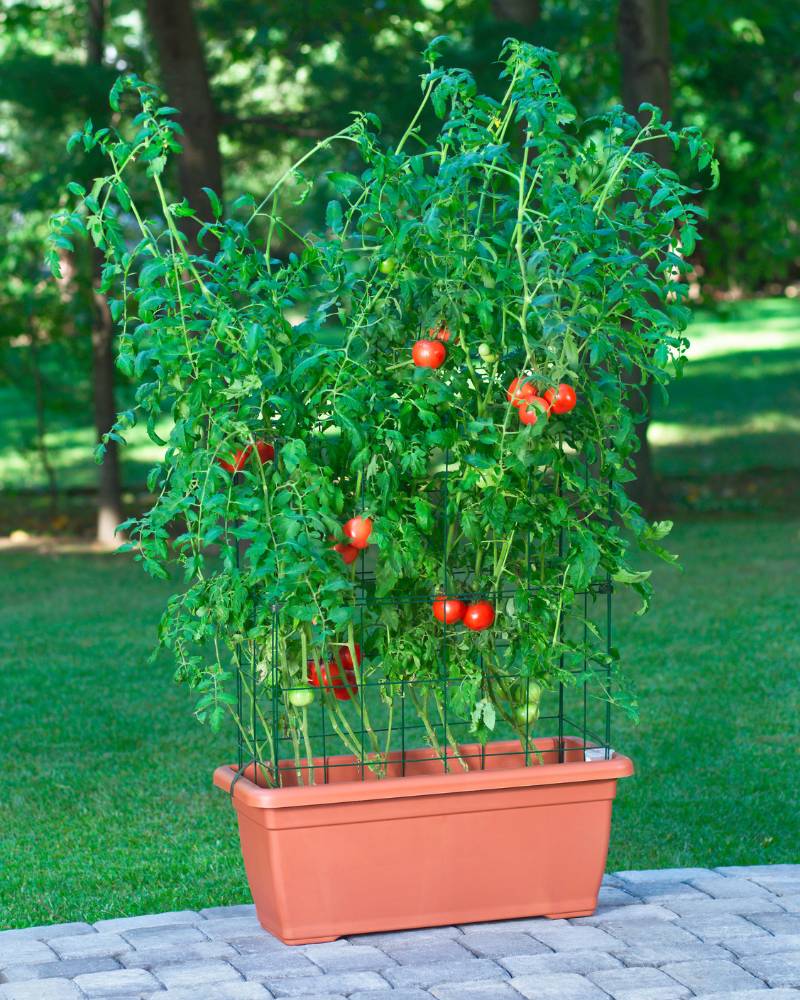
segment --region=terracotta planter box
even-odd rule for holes
[[[327,785],[297,786],[293,771],[287,771],[282,789],[259,788],[248,772],[235,783],[232,800],[237,812],[242,851],[248,879],[261,925],[288,944],[328,941],[349,934],[544,915],[555,919],[593,913],[607,856],[612,806],[618,778],[632,774],[631,759],[615,754],[610,760],[584,761],[582,740],[566,738],[565,763],[533,763],[526,768],[518,741],[488,744],[483,770],[478,745],[463,746],[471,770],[444,773],[441,761],[430,759],[430,749],[407,751],[405,776],[401,776],[399,754],[392,756],[388,777],[378,781],[368,770],[363,776],[354,758],[330,757]],[[229,793],[235,774],[233,767],[219,767],[213,776],[216,785]],[[555,759],[556,739],[535,740],[546,761]]]

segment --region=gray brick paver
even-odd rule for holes
[[[639,901],[644,901],[648,903],[659,903],[674,900],[708,900],[710,896],[696,887],[686,882],[672,882],[661,880],[650,882],[631,883],[627,888],[627,892],[637,897]],[[719,878],[720,882],[725,881]]]
[[[437,963],[426,965],[405,965],[385,970],[382,974],[395,987],[415,986],[428,989],[434,986],[463,982],[475,982],[483,980],[503,980],[508,978],[508,972],[498,964],[490,960],[473,958],[465,961]]]
[[[55,961],[38,964],[25,964],[8,966],[4,968],[0,974],[0,980],[8,982],[15,982],[61,978],[71,979],[83,973],[109,971],[120,968],[119,962],[112,958],[106,957],[97,957],[93,958]]]
[[[353,973],[322,975],[315,977],[278,979],[267,981],[266,985],[276,998],[287,997],[309,997],[313,996],[326,997],[332,994],[348,996],[362,992],[387,990],[387,1000],[394,1000],[387,983],[379,974],[372,972],[357,972]]]
[[[691,995],[689,988],[658,969],[642,967],[633,967],[590,972],[586,976],[615,1000],[680,1000]]]
[[[45,942],[33,939],[26,939],[22,938],[5,942],[0,941],[0,969],[10,964],[31,964],[42,963],[55,960],[58,956]]]
[[[95,929],[90,924],[83,922],[71,922],[62,924],[40,925],[31,927],[5,930],[0,931],[0,945],[6,942],[28,939],[45,941],[53,937],[59,937],[84,933],[94,933]]]
[[[444,986],[434,987],[430,993],[438,1000],[520,1000],[520,993],[505,983],[462,983]],[[394,994],[388,994],[386,1000],[394,1000]]]
[[[116,933],[97,933],[90,935],[77,935],[50,939],[49,944],[59,957],[65,959],[74,959],[96,957],[113,957],[124,952],[132,950],[132,945]]]
[[[700,943],[699,938],[688,930],[674,923],[657,920],[644,920],[640,921],[607,922],[604,926],[605,931],[629,946],[644,946],[653,948],[690,946]]]
[[[392,990],[387,985],[386,989],[377,991],[373,990],[365,991],[361,991],[351,994],[350,1000],[431,1000],[431,994],[426,991],[416,988]],[[312,1000],[323,1000],[321,996]],[[331,1000],[328,996],[324,1000]]]
[[[350,945],[342,947],[335,943],[310,946],[305,951],[306,956],[326,973],[342,971],[350,972],[363,971],[377,971],[397,965],[396,961],[380,949],[367,945]]]
[[[518,955],[499,959],[499,964],[506,968],[512,976],[521,976],[537,974],[566,973],[586,974],[588,972],[622,967],[618,957],[602,951],[567,951],[537,955]]]
[[[161,926],[175,924],[190,924],[199,923],[202,919],[196,911],[187,910],[171,911],[162,913],[103,919],[95,922],[94,926],[98,931],[118,933],[136,928],[152,926]]]
[[[241,982],[232,982],[205,984],[202,988],[202,994],[198,994],[197,987],[179,988],[156,992],[147,995],[147,1000],[271,1000],[271,995],[262,984],[251,982]],[[334,1000],[329,997],[324,1000]]]
[[[732,961],[708,961],[671,963],[662,967],[662,971],[681,983],[687,986],[695,993],[728,993],[737,990],[757,990],[766,986],[762,981],[736,964]]]
[[[791,989],[778,989],[771,992],[768,998],[763,991],[749,990],[726,993],[721,996],[719,993],[705,993],[696,997],[695,1000],[800,1000],[800,991]]]
[[[509,985],[530,1000],[608,1000],[608,994],[583,976],[565,973],[517,977],[513,978]]]
[[[800,934],[786,934],[788,935],[726,939],[723,946],[735,955],[742,956],[760,954],[767,954],[788,951],[800,951]]]
[[[255,904],[249,904],[236,904],[228,906],[219,906],[204,908],[197,911],[202,918],[209,919],[229,918],[241,916],[256,916]]]
[[[795,935],[800,934],[800,914],[788,913],[778,913],[774,914],[760,914],[752,915],[749,919],[755,924],[774,935],[778,935],[791,934]]]
[[[714,877],[714,870],[702,868],[673,868],[671,869],[662,869],[619,871],[613,874],[624,883],[632,885],[658,882],[671,883],[688,881],[694,878]]]
[[[458,946],[465,948],[479,958],[500,958],[508,956],[544,954],[550,951],[547,946],[529,935],[516,931],[511,931],[507,933],[489,932],[468,932],[459,939]]]
[[[595,915],[577,918],[569,922],[573,925],[577,924],[590,926],[602,924],[611,921],[645,921],[661,920],[665,922],[674,921],[678,919],[676,914],[664,905],[652,903],[638,903],[621,907],[599,907]]]
[[[0,1000],[78,1000],[81,996],[79,989],[70,979],[49,979],[6,984],[0,986]]]
[[[247,978],[262,981],[269,979],[278,979],[284,977],[309,977],[322,974],[318,966],[300,952],[289,953],[268,951],[262,954],[251,954],[239,956],[230,960],[231,966]]]
[[[199,928],[191,925],[172,925],[160,927],[156,926],[136,928],[126,931],[120,932],[120,936],[130,943],[138,950],[156,947],[181,946],[209,941]]]
[[[771,987],[787,987],[800,988],[800,950],[786,952],[746,956],[740,959],[740,964],[747,970],[766,982]]]
[[[769,891],[751,880],[740,878],[721,878],[715,877],[704,877],[690,880],[690,884],[712,897],[719,899],[727,898],[740,899],[752,896],[769,896]]]
[[[701,916],[681,918],[679,925],[707,943],[724,943],[728,938],[751,936],[765,936],[767,932],[759,923],[767,918],[787,916],[783,914],[777,914],[755,915],[749,918],[733,914],[726,915]]]
[[[537,929],[534,933],[535,939],[554,951],[583,950],[613,951],[624,947],[619,939],[606,931],[597,927],[568,925],[563,927]]]
[[[207,984],[229,981],[241,981],[243,977],[233,966],[223,960],[202,960],[200,961],[191,961],[181,964],[172,964],[154,967],[151,972],[166,988],[195,986],[203,990]]]
[[[118,960],[124,967],[149,969],[155,966],[159,966],[211,959],[228,959],[238,957],[239,953],[232,945],[219,941],[204,941],[199,943],[180,946],[162,947],[149,947],[145,949],[128,952],[118,956]]]
[[[757,896],[749,896],[740,898],[724,898],[699,900],[691,899],[676,899],[665,901],[664,905],[671,909],[681,918],[687,918],[733,914],[738,915],[746,915],[775,912],[781,912],[781,908],[772,898]]]
[[[262,928],[254,914],[233,917],[209,919],[199,923],[198,927],[206,937],[216,940],[234,941],[238,938],[255,937],[262,937],[266,944],[271,943],[276,948],[285,949],[289,947]]]
[[[73,980],[89,1000],[113,1000],[117,998],[125,1000],[129,997],[160,989],[160,983],[147,971],[140,969],[121,969],[115,971],[91,973],[78,976]]]
[[[655,968],[661,967],[667,964],[686,961],[708,961],[712,960],[729,961],[732,957],[730,952],[720,945],[708,944],[697,941],[697,943],[671,946],[651,947],[640,945],[615,954],[624,965],[631,967],[644,966]]]
[[[472,953],[460,945],[461,938],[446,940],[437,940],[415,944],[407,943],[400,946],[383,945],[381,949],[398,963],[404,965],[424,965],[439,962],[448,962],[468,960]]]

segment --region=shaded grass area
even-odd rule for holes
[[[7,770],[0,797],[0,927],[233,903],[248,899],[232,811],[225,797],[209,785],[212,767],[233,757],[234,735],[229,731],[215,736],[192,721],[190,696],[172,683],[168,662],[146,663],[158,617],[171,585],[151,581],[124,557],[0,552],[0,649],[5,699],[0,721],[0,741]],[[613,744],[634,757],[638,774],[619,785],[609,868],[795,862],[800,833],[800,748],[797,739],[800,596],[795,585],[800,523],[741,519],[681,525],[673,542],[686,568],[682,575],[666,566],[655,569],[658,598],[648,617],[635,619],[627,602],[616,601],[616,639],[642,700],[641,726],[617,721]]]
[[[762,469],[800,469],[800,300],[774,299],[737,303],[713,314],[699,311],[689,332],[692,344],[685,376],[671,386],[668,406],[655,395],[654,419],[650,432],[658,473],[663,476],[700,477]]]

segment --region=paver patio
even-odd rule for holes
[[[760,1000],[768,989],[776,1000],[800,1000],[800,864],[620,872],[605,878],[597,913],[591,917],[565,920],[530,919],[359,936],[331,943],[288,948],[259,927],[252,905],[237,906],[38,927],[0,932],[0,1000],[265,1000],[296,996],[309,1000],[583,1000],[676,1000],[693,996],[715,1000]]]

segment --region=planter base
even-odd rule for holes
[[[477,744],[460,748],[469,768],[446,772],[428,748],[390,756],[387,778],[377,780],[352,757],[328,758],[328,783],[314,786],[296,785],[295,770],[287,771],[286,788],[260,788],[250,767],[234,786],[235,769],[223,766],[214,773],[215,784],[231,794],[238,819],[244,863],[259,919],[265,929],[290,944],[330,941],[351,934],[539,916],[555,919],[589,915],[594,911],[607,856],[612,804],[618,779],[632,773],[632,761],[615,753],[609,760],[584,762],[582,740],[565,738],[563,763],[526,762],[518,741],[488,744],[484,756]],[[535,745],[545,760],[557,760],[557,739],[537,739]]]

